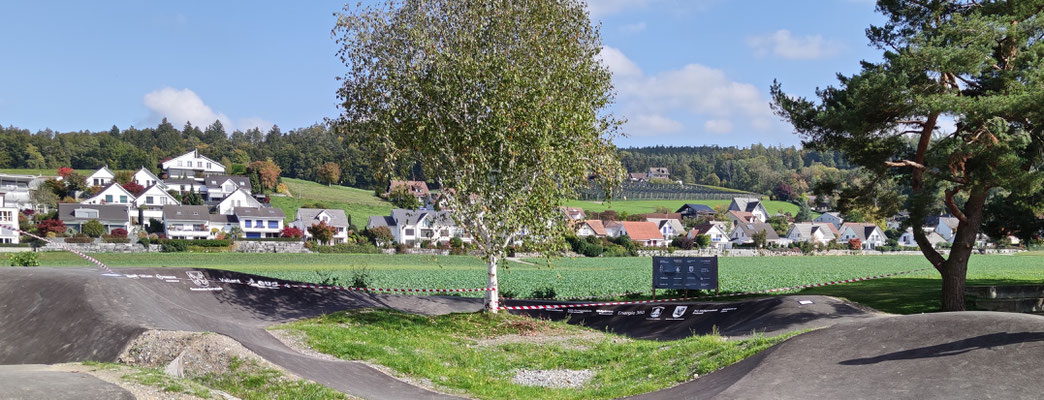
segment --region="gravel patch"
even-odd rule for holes
[[[594,372],[590,370],[571,370],[565,369],[543,370],[533,370],[523,369],[516,372],[512,382],[516,384],[528,386],[536,386],[550,388],[581,388],[594,376]]]
[[[271,368],[282,372],[287,379],[302,379],[282,368],[269,362],[247,349],[238,342],[226,336],[210,333],[151,330],[145,332],[133,341],[118,358],[119,362],[128,365],[164,369],[169,375],[181,377],[195,377],[210,374],[223,374],[231,372],[228,366],[233,359],[254,361],[257,366]]]

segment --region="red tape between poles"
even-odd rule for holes
[[[0,226],[0,229],[6,229],[11,231],[15,231],[20,233],[54,245],[64,250],[75,254],[96,265],[108,274],[115,274],[108,266],[96,259],[87,255],[58,243],[58,242],[47,239],[25,231],[4,226]]]
[[[537,310],[590,307],[614,305],[626,305],[656,303],[707,299],[714,298],[732,297],[759,294],[763,294],[810,288],[828,286],[897,276],[929,270],[932,268],[923,268],[906,271],[874,276],[848,279],[829,282],[787,287],[755,291],[706,296],[677,298],[669,299],[629,301],[611,302],[585,303],[540,305],[526,306],[501,306],[497,308],[500,310]]]

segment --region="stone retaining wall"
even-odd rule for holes
[[[60,247],[54,244],[48,244],[43,247],[39,248],[39,251],[64,251],[68,248],[84,253],[131,253],[158,252],[162,249],[160,245],[149,245],[148,248],[138,243],[102,243],[64,243]]]
[[[237,252],[254,253],[309,253],[312,252],[304,246],[304,242],[298,241],[235,241],[233,247]]]

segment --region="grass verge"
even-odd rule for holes
[[[422,316],[382,310],[363,310],[338,313],[271,328],[298,330],[304,333],[307,343],[316,350],[348,360],[363,360],[386,366],[411,378],[430,381],[438,388],[483,399],[547,398],[564,399],[593,399],[614,398],[659,390],[727,366],[782,341],[785,337],[756,337],[746,340],[727,341],[718,335],[695,336],[680,340],[663,342],[635,340],[571,325],[502,313],[493,315],[481,313]],[[535,370],[591,370],[595,376],[580,388],[544,388],[513,383],[516,372],[522,369]]]

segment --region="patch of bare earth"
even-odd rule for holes
[[[282,372],[291,380],[300,378],[269,362],[247,349],[238,342],[226,336],[210,333],[151,330],[145,332],[133,341],[118,358],[119,362],[128,365],[162,369],[169,375],[179,377],[191,377],[230,373],[231,360],[254,361],[243,365],[254,365],[278,370]]]

